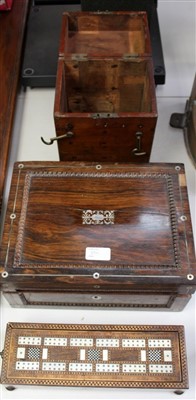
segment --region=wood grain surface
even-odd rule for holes
[[[135,307],[144,304],[148,307],[172,308],[175,296],[182,300],[188,300],[195,289],[196,271],[193,240],[185,177],[183,165],[167,164],[113,164],[45,162],[16,163],[13,178],[5,223],[2,245],[0,270],[2,273],[0,283],[6,295],[16,290],[20,298],[16,303],[36,305],[43,304],[71,304],[119,305],[127,307],[131,304]]]
[[[11,139],[17,91],[19,80],[19,75],[21,59],[25,25],[28,7],[28,0],[16,0],[13,4],[11,11],[3,12],[0,13],[0,210],[1,208],[2,196],[3,192],[10,145]]]

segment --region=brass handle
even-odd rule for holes
[[[50,137],[50,141],[43,140],[45,139],[42,137],[41,138],[42,142],[47,145],[52,145],[54,141],[57,141],[64,138],[70,138],[75,134],[71,131],[68,131],[68,132],[60,136],[55,137],[51,138]]]
[[[132,150],[132,153],[136,156],[142,156],[148,154],[144,151],[142,151],[142,140],[141,140],[143,133],[141,132],[136,132],[136,145],[137,147]]]

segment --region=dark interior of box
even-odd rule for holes
[[[143,54],[146,50],[146,38],[144,21],[141,15],[137,14],[119,15],[101,14],[103,15],[83,15],[79,16],[71,15],[67,16],[67,30],[68,28],[65,52],[72,53],[91,53],[107,56],[109,52],[115,54],[122,54],[126,53],[135,54]]]
[[[62,113],[114,113],[127,112],[125,113],[152,112],[152,86],[150,81],[151,77],[149,65],[146,59],[141,59],[136,61],[132,60],[97,60],[92,60],[78,61],[64,60],[62,83],[61,90],[61,103],[60,107]]]

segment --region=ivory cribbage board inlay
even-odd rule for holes
[[[184,333],[184,326],[154,326],[104,325],[72,325],[9,323],[7,326],[1,378],[1,383],[7,385],[40,385],[106,387],[147,388],[157,388],[184,389],[188,388],[188,377]]]

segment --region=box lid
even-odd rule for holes
[[[26,162],[15,164],[2,241],[1,262],[1,278],[8,279],[14,276],[66,276],[91,277],[95,279],[125,278],[140,282],[159,282],[191,285],[195,284],[196,267],[195,263],[194,248],[184,169],[183,165],[154,163],[140,165],[134,164],[113,164],[46,162]]]
[[[63,14],[62,23],[62,27],[60,36],[59,51],[59,57],[78,56],[85,56],[102,58],[113,57],[113,56],[120,57],[124,55],[132,57],[142,56],[145,57],[151,57],[152,53],[148,23],[146,12],[141,11],[139,12],[118,11],[114,12],[68,12]]]

